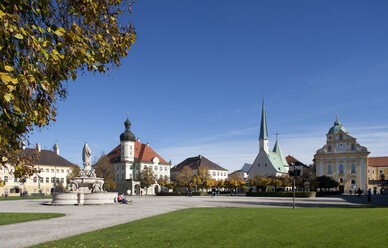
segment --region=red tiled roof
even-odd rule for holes
[[[368,160],[368,166],[378,167],[381,166],[387,166],[388,168],[388,157],[369,157]]]
[[[151,162],[152,164],[152,160],[154,157],[158,157],[160,164],[170,164],[166,161],[151,148],[147,144],[143,144],[136,140],[135,145],[135,161],[138,162]],[[107,155],[109,159],[112,163],[119,162],[121,158],[121,145],[119,145],[115,148],[109,153]]]
[[[295,166],[307,166],[292,156],[290,155],[289,155],[285,158],[289,166],[290,164],[290,167],[292,163],[295,163]]]

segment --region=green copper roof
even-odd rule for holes
[[[329,134],[334,133],[339,133],[337,132],[342,131],[346,133],[347,132],[345,128],[338,120],[338,115],[335,122],[334,121],[334,126],[330,128],[328,132]]]
[[[281,149],[277,138],[276,137],[276,142],[273,149],[273,152],[277,154],[279,157],[283,166],[288,166],[288,164],[283,154]]]
[[[268,134],[267,127],[265,111],[264,100],[263,98],[262,109],[261,123],[260,130],[260,135],[259,140],[262,139],[268,140]]]
[[[282,161],[282,158],[285,159],[283,158],[285,157],[280,157],[278,153],[274,152],[268,152],[268,154],[267,155],[273,166],[276,171],[282,173],[288,173],[287,168],[286,170],[285,166]]]

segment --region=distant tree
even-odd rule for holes
[[[292,179],[288,176],[283,176],[285,177],[281,177],[277,178],[281,181],[281,185],[279,186],[286,187],[291,187],[292,185]]]
[[[180,186],[185,187],[190,187],[192,182],[193,177],[194,177],[192,169],[188,166],[184,166],[179,172],[176,178],[177,181]]]
[[[207,167],[203,165],[201,165],[197,168],[197,172],[196,174],[199,178],[198,183],[199,181],[201,182],[197,185],[202,189],[206,186],[204,185],[206,181],[206,180],[211,178],[209,171]]]
[[[221,180],[217,181],[217,183],[216,187],[219,188],[224,188],[225,186],[225,181],[223,179],[219,179]]]
[[[162,180],[161,178],[157,180],[157,183],[161,186],[165,186],[167,182],[163,179]]]
[[[140,182],[140,187],[146,189],[146,195],[149,187],[154,184],[155,184],[155,177],[152,169],[147,166],[141,171],[139,180]]]
[[[209,178],[209,179],[206,180],[204,184],[204,188],[209,189],[216,186],[217,185],[217,181],[214,179]]]
[[[84,71],[89,71],[102,73],[120,65],[121,59],[127,55],[128,51],[134,43],[136,36],[134,29],[129,20],[130,9],[132,2],[124,0],[105,1],[93,0],[31,0],[27,1],[0,1],[0,8],[0,116],[0,166],[5,164],[22,167],[14,172],[23,173],[27,176],[32,175],[37,172],[33,168],[34,164],[24,162],[18,155],[23,142],[28,139],[28,134],[35,129],[47,126],[52,122],[56,120],[57,110],[55,106],[58,101],[67,97],[67,89],[65,83],[71,79],[75,80],[78,74]]]
[[[194,187],[195,189],[196,192],[199,186],[200,187],[202,186],[202,182],[200,177],[198,175],[194,175],[191,180],[190,185]]]
[[[70,169],[70,171],[66,178],[67,185],[68,184],[69,184],[71,179],[75,177],[78,177],[78,175],[80,171],[80,167],[78,165],[74,164],[73,164]]]
[[[318,182],[318,186],[321,190],[321,192],[323,188],[324,189],[337,188],[339,184],[337,181],[330,177],[324,176],[319,176],[321,177],[317,177],[316,180]]]
[[[265,177],[261,177],[257,183],[257,186],[262,187],[260,188],[266,189],[266,187],[271,185],[272,182],[270,178]]]
[[[93,166],[94,170],[95,168],[96,176],[99,177],[104,178],[104,189],[110,191],[110,190],[114,190],[116,188],[115,177],[115,171],[114,167],[112,163],[110,163],[109,158],[103,153],[102,153],[95,164]]]

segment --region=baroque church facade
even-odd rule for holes
[[[318,150],[314,156],[314,162],[316,166],[316,176],[328,176],[339,182],[339,188],[340,192],[349,192],[350,190],[354,191],[359,188],[365,192],[368,188],[368,158],[369,153],[366,147],[361,146],[354,137],[350,136],[345,128],[338,120],[338,115],[336,120],[326,135],[326,144]]]
[[[264,176],[264,177],[273,176],[279,177],[288,175],[289,167],[287,162],[283,154],[279,144],[278,138],[276,138],[276,142],[272,151],[269,151],[269,144],[267,126],[265,109],[264,102],[263,100],[262,108],[261,123],[260,127],[259,146],[259,152],[250,169],[248,174],[248,178],[253,178],[257,175]]]
[[[120,144],[107,154],[109,160],[113,165],[115,169],[115,181],[117,185],[116,190],[119,192],[135,195],[146,194],[155,194],[162,189],[156,182],[159,179],[170,180],[170,171],[172,164],[166,161],[149,146],[149,144],[142,144],[139,139],[136,139],[134,134],[130,130],[131,123],[128,118],[124,123],[125,131],[120,136]],[[145,189],[141,189],[139,179],[141,171],[147,167],[151,168],[155,177],[155,184]]]

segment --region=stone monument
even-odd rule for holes
[[[68,188],[68,192],[60,193],[54,193],[52,197],[52,205],[81,205],[104,204],[113,204],[117,198],[117,192],[105,192],[103,189],[104,179],[96,176],[95,170],[91,167],[91,155],[92,153],[86,141],[83,148],[82,157],[84,168],[85,169],[81,169],[77,177],[72,178]]]

